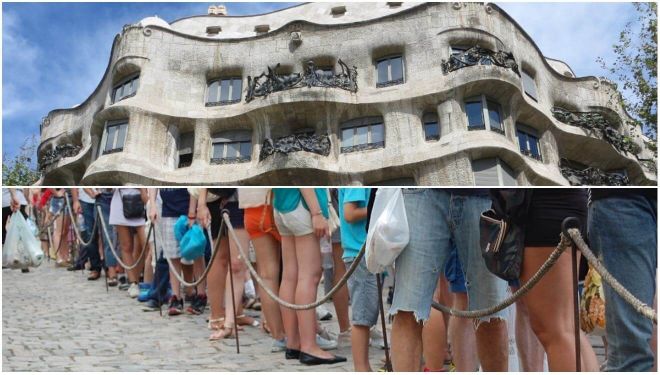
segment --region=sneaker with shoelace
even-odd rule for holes
[[[195,315],[201,315],[204,311],[206,307],[207,303],[207,298],[205,294],[198,294],[200,295],[195,295],[192,301],[188,306],[186,310],[188,314]]]
[[[131,283],[128,289],[128,293],[129,297],[134,298],[135,298],[139,295],[140,291],[138,284],[139,283]]]
[[[174,316],[182,314],[183,310],[183,302],[180,298],[179,300],[176,295],[173,295],[170,300],[169,304],[168,313],[169,316]]]

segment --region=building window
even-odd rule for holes
[[[440,136],[438,117],[436,113],[429,113],[431,112],[423,114],[423,125],[425,137],[425,141],[430,141],[439,140]]]
[[[209,82],[206,106],[213,106],[237,103],[241,101],[242,87],[242,78],[238,77],[233,77],[231,78],[221,79]]]
[[[112,93],[112,102],[113,104],[123,99],[134,96],[136,94],[139,84],[139,75],[136,75],[122,81],[117,85],[114,86]]]
[[[381,59],[377,61],[376,68],[377,66],[377,87],[383,87],[400,84],[404,83],[404,74],[403,59],[401,55]]]
[[[193,160],[194,138],[194,132],[188,132],[180,135],[177,142],[178,158],[177,168],[182,168],[187,167],[191,165]]]
[[[521,153],[525,155],[533,158],[537,160],[542,161],[540,150],[539,138],[536,131],[529,127],[522,124],[517,124],[516,127],[518,141]]]
[[[246,131],[238,131],[234,132],[227,132],[219,134],[213,137],[212,142],[212,152],[211,163],[216,164],[246,162],[251,160],[252,147],[251,136],[250,132]]]
[[[382,117],[369,117],[350,121],[342,125],[341,130],[341,152],[345,153],[373,149],[384,147],[384,127]]]
[[[465,101],[465,108],[468,125],[468,130],[473,130],[488,129],[503,134],[505,133],[501,107],[498,103],[490,99],[487,99],[485,95],[470,98]]]
[[[106,124],[105,130],[103,135],[102,142],[103,147],[101,151],[101,155],[109,154],[123,151],[127,130],[128,124],[128,120],[124,120]]]
[[[488,159],[472,160],[472,166],[475,182],[475,186],[517,186],[516,175],[512,169],[508,165],[498,158],[490,158]]]
[[[524,92],[530,97],[536,101],[538,101],[538,97],[536,84],[533,75],[522,69],[522,81]]]

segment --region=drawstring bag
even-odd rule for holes
[[[2,259],[4,267],[16,269],[22,269],[30,267],[38,267],[43,260],[44,255],[39,242],[32,232],[21,213],[16,213],[11,216],[7,231],[5,242],[2,248]]]
[[[200,225],[194,224],[184,235],[180,242],[180,252],[182,258],[188,261],[193,261],[204,254],[206,246],[207,240]]]
[[[586,333],[592,334],[600,336],[604,336],[606,323],[605,312],[605,302],[603,285],[601,276],[590,266],[585,278],[583,292],[580,301],[580,325],[582,330]]]
[[[366,242],[366,250],[365,255],[367,268],[370,272],[375,274],[382,273],[386,267],[392,265],[401,252],[407,245],[409,241],[409,229],[402,191],[400,188],[384,188],[377,190],[370,220]]]
[[[175,237],[178,242],[181,242],[182,239],[189,229],[188,224],[188,220],[187,216],[183,215],[181,215],[177,220],[174,225],[174,231]]]

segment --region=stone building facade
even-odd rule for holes
[[[387,184],[408,185],[644,185],[657,183],[656,161],[639,130],[629,125],[630,119],[618,103],[618,94],[611,82],[595,77],[577,78],[564,62],[544,57],[533,41],[511,17],[493,3],[309,3],[262,15],[235,17],[225,15],[221,7],[211,7],[208,15],[188,17],[169,23],[154,16],[124,27],[114,40],[109,65],[97,88],[86,101],[74,108],[53,110],[43,119],[38,157],[45,184],[81,184],[85,185],[148,184],[371,185]]]

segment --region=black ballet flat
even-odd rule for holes
[[[300,363],[307,365],[322,365],[333,364],[342,362],[346,362],[347,359],[343,357],[335,355],[333,358],[326,359],[317,357],[307,353],[300,352]]]
[[[285,352],[285,358],[288,360],[296,359],[300,359],[301,354],[300,350],[295,349],[291,349],[287,348]]]

